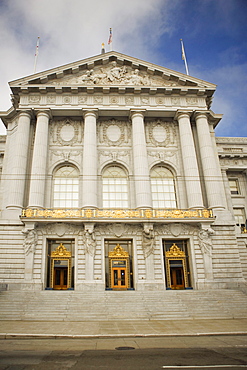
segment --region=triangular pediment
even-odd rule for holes
[[[82,87],[107,87],[111,88],[118,87],[137,87],[142,88],[184,89],[198,89],[207,90],[213,92],[217,86],[213,84],[151,63],[150,63],[116,52],[110,52],[89,58],[35,74],[10,82],[10,86],[13,92],[17,92],[22,89],[34,87],[39,88],[51,87],[55,88]]]

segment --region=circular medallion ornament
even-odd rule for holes
[[[62,126],[60,133],[61,139],[62,137],[62,140],[66,141],[70,141],[74,138],[75,132],[74,127],[68,123],[66,123],[66,124]]]
[[[164,127],[160,125],[156,125],[153,129],[153,137],[156,141],[160,143],[165,141],[167,136],[167,135],[166,131]]]
[[[170,141],[170,132],[169,127],[167,122],[163,122],[158,120],[159,121],[154,122],[149,124],[148,128],[150,141],[156,146],[166,146]]]
[[[115,142],[119,140],[121,135],[121,131],[119,127],[116,125],[112,125],[108,126],[108,127],[106,131],[107,136],[110,141]]]
[[[79,127],[77,123],[75,122],[73,122],[68,119],[68,120],[60,122],[57,123],[57,136],[58,142],[62,145],[72,145],[76,142],[78,141]]]

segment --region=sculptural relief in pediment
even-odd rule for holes
[[[179,86],[175,81],[169,81],[165,80],[162,76],[157,76],[148,74],[148,73],[137,68],[133,68],[125,65],[124,66],[120,66],[114,61],[104,66],[96,67],[95,68],[82,71],[74,75],[69,75],[60,79],[57,79],[49,82],[49,84],[56,85],[87,85],[91,86],[96,85],[104,85],[145,86]]]

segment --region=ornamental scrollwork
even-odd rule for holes
[[[155,146],[161,146],[163,147],[167,146],[170,142],[170,135],[169,124],[159,120],[155,121],[148,124],[148,129],[149,139],[151,143]]]
[[[126,127],[127,122],[123,122],[112,119],[111,121],[105,122],[100,123],[99,128],[100,126],[101,133],[100,137],[100,141],[107,144],[109,146],[119,146],[128,141],[127,134],[126,129],[127,131],[127,125]]]
[[[79,141],[79,122],[73,121],[69,120],[71,119],[67,119],[64,121],[56,121],[56,128],[57,140],[61,145],[66,146],[72,146]]]

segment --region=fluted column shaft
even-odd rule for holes
[[[152,206],[151,191],[149,171],[147,153],[145,133],[144,126],[144,117],[142,112],[135,111],[131,112],[132,126],[133,153],[134,171],[134,175],[136,195],[136,208],[151,208]]]
[[[179,124],[179,130],[181,146],[183,165],[185,177],[185,184],[187,193],[188,205],[189,208],[203,208],[203,201],[200,180],[195,148],[192,132],[190,120],[190,114],[186,112],[178,113],[177,119]]]
[[[24,111],[19,114],[18,125],[15,141],[15,146],[13,149],[13,165],[11,169],[10,179],[8,183],[8,194],[6,208],[12,209],[21,208],[23,207],[23,204],[25,188],[27,171],[27,164],[29,144],[30,127],[31,117],[31,113],[28,111]]]
[[[209,208],[213,208],[224,209],[224,204],[221,193],[222,189],[222,178],[221,174],[218,170],[216,159],[216,155],[213,146],[212,139],[211,137],[206,113],[197,112],[195,116],[197,131],[199,146],[205,184]]]
[[[31,173],[30,189],[29,196],[29,207],[44,207],[45,190],[46,178],[47,154],[48,150],[48,135],[49,121],[50,115],[48,111],[39,111],[37,114],[37,120],[35,137],[33,153]]]
[[[83,188],[82,207],[97,207],[97,143],[96,128],[97,112],[92,110],[93,111],[84,111],[84,136],[83,159]]]

